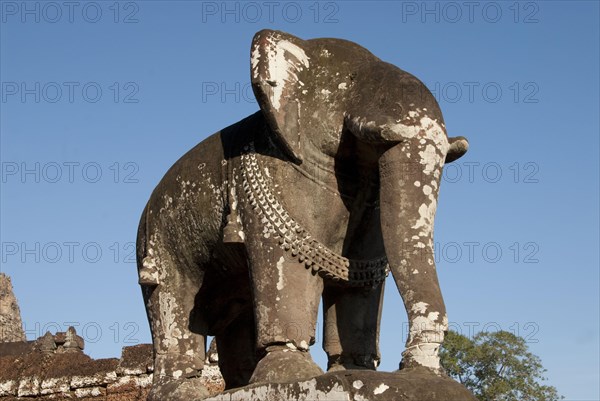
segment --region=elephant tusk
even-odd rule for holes
[[[447,154],[445,159],[445,163],[449,163],[454,161],[458,159],[464,155],[468,151],[469,147],[468,140],[464,137],[460,136],[458,137],[454,137],[448,139],[450,146]]]

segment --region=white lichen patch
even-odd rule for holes
[[[251,62],[252,78],[257,79],[259,75],[258,67],[259,67],[261,55],[259,46],[255,46],[252,48],[251,55]]]
[[[355,389],[359,389],[363,387],[364,385],[364,383],[360,380],[355,380],[352,385]]]
[[[424,236],[429,236],[433,230],[433,226],[434,218],[437,206],[437,203],[434,197],[431,196],[430,203],[424,203],[420,205],[418,210],[419,214],[419,218],[412,227],[414,229],[421,229],[419,235]]]
[[[439,312],[430,312],[427,317],[428,319],[432,321],[436,321],[437,320],[439,316]]]
[[[411,308],[412,312],[417,313],[424,314],[426,311],[429,304],[424,302],[418,302],[411,306]]]
[[[276,265],[278,273],[278,277],[277,288],[279,291],[283,290],[285,283],[284,284],[283,268],[283,264],[285,260],[283,256],[281,256]]]
[[[2,397],[10,395],[16,395],[17,389],[18,388],[17,383],[15,380],[5,380],[7,381],[0,382],[0,397]]]
[[[237,209],[238,203],[236,187],[236,183],[235,179],[232,179],[232,183],[230,189],[230,203],[232,211],[238,210]]]
[[[444,336],[444,332],[447,328],[447,323],[442,322],[441,324],[437,322],[439,316],[439,312],[429,312],[427,315],[421,315],[411,318],[409,332],[409,344],[416,344],[417,339],[421,343],[429,342],[434,343],[438,343],[438,346],[443,340]],[[419,312],[423,314],[426,312]]]
[[[295,83],[299,81],[297,73],[305,68],[309,68],[309,59],[303,49],[289,41],[280,39],[280,35],[275,34],[267,38],[267,44],[264,50],[266,59],[262,61],[266,63],[268,76],[266,80],[272,88],[271,98],[271,102],[275,110],[279,110],[281,103],[280,103],[284,88],[289,83]],[[255,48],[252,52],[251,60],[254,79],[258,78],[259,73],[258,69],[261,61],[261,48]]]
[[[440,360],[438,354],[440,344],[436,343],[423,343],[407,348],[404,353],[404,357],[410,359],[414,361],[420,365],[439,372],[440,368]]]
[[[86,388],[79,388],[75,389],[75,396],[78,398],[97,397],[102,395],[103,394],[102,389],[101,387],[90,387]]]
[[[382,394],[384,392],[388,389],[389,389],[389,386],[388,386],[383,383],[382,383],[376,388],[375,388],[373,393],[376,395],[378,394]]]
[[[420,157],[420,162],[424,167],[423,171],[426,175],[430,175],[435,169],[439,164],[440,156],[438,156],[436,149],[433,145],[427,144],[424,150],[418,152]]]
[[[347,85],[344,81],[343,83],[338,84],[338,89],[342,90],[346,90],[347,89]]]
[[[158,269],[156,261],[154,257],[150,256],[146,256],[142,262],[142,268],[138,271],[139,277],[139,283],[144,284],[159,284],[160,282]]]
[[[57,393],[69,393],[70,389],[69,377],[61,377],[59,378],[48,378],[43,380],[40,387],[40,394],[43,395]],[[0,392],[0,396],[2,395]]]
[[[408,125],[398,122],[391,124],[385,124],[380,127],[384,139],[388,140],[411,139],[420,136],[420,140],[431,141],[439,151],[441,155],[446,155],[449,148],[449,144],[443,127],[435,120],[425,116],[420,119],[418,124],[412,125]],[[353,123],[359,126],[365,122],[357,118]],[[439,156],[437,160],[442,159],[443,164],[443,157]],[[418,115],[412,114],[416,117]],[[368,123],[365,124],[369,127]]]
[[[176,300],[171,294],[164,292],[159,292],[159,312],[162,318],[158,322],[161,326],[161,332],[165,334],[162,340],[163,345],[166,349],[177,347],[178,341],[182,337],[182,333],[177,324],[178,317],[176,310],[178,307]]]

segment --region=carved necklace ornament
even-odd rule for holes
[[[263,233],[278,239],[280,247],[304,264],[307,269],[311,269],[329,279],[346,282],[349,286],[364,287],[373,287],[384,281],[389,271],[387,257],[371,260],[351,260],[333,252],[309,234],[307,230],[295,221],[277,200],[271,191],[263,175],[252,144],[244,149],[244,154],[241,155],[241,170],[243,181],[242,185],[250,204],[259,215],[264,226]]]

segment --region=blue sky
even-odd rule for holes
[[[599,63],[599,7],[596,1],[468,2],[204,2],[197,1],[73,2],[71,7],[59,2],[1,1],[0,53],[1,109],[1,270],[12,277],[29,339],[73,324],[86,340],[86,351],[94,357],[118,357],[122,346],[151,341],[132,257],[138,218],[154,186],[174,161],[206,136],[258,110],[249,87],[249,47],[253,34],[264,27],[285,30],[302,38],[337,37],[356,41],[383,59],[418,76],[438,97],[450,135],[464,135],[470,139],[470,153],[445,171],[436,224],[437,265],[452,327],[466,335],[482,330],[510,330],[527,338],[531,350],[542,358],[550,382],[569,400],[599,400]],[[382,370],[396,370],[406,333],[406,315],[390,276],[384,305],[381,340]],[[319,336],[312,353],[322,366],[325,362]]]

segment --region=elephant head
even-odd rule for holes
[[[468,150],[468,143],[464,137],[448,138],[439,105],[425,85],[412,75],[382,60],[355,43],[338,39],[323,39],[303,40],[280,31],[262,30],[254,36],[251,53],[251,81],[255,95],[276,142],[284,154],[294,163],[300,164],[317,154],[336,157],[344,135],[352,135],[365,151],[376,149],[379,174],[381,229],[386,253],[395,281],[404,301],[409,318],[410,332],[402,366],[420,365],[435,369],[439,367],[437,351],[447,327],[447,317],[436,274],[433,253],[433,227],[443,163],[458,159]]]
[[[352,42],[339,39],[322,39],[304,40],[281,31],[261,30],[253,39],[251,59],[251,81],[255,95],[264,114],[281,147],[294,162],[301,163],[309,140],[323,151],[332,152],[339,143],[343,129],[348,129],[358,138],[368,143],[393,144],[415,137],[421,128],[421,120],[436,122],[441,136],[446,136],[442,114],[434,97],[421,81],[391,64],[384,62],[362,47]],[[466,153],[469,144],[464,137],[449,139],[450,146],[444,153],[446,162],[454,161]]]

